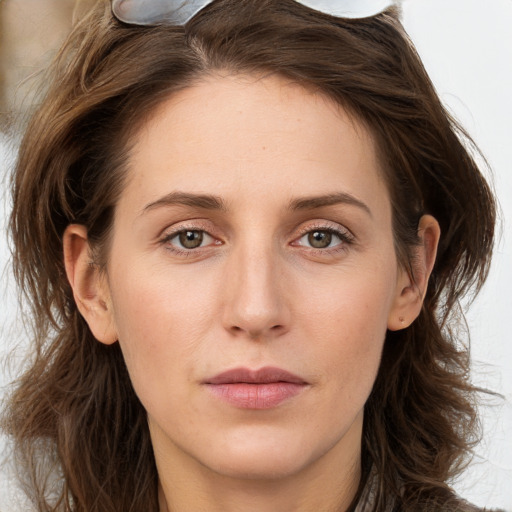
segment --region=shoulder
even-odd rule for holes
[[[505,510],[499,509],[495,509],[481,508],[471,504],[466,501],[458,498],[455,502],[451,502],[448,506],[443,506],[435,507],[431,510],[425,511],[426,512],[506,512]]]
[[[464,500],[459,500],[458,507],[460,508],[456,509],[456,512],[505,512],[504,510],[500,509],[495,509],[481,508],[473,505]]]
[[[443,503],[434,503],[432,502],[421,505],[417,505],[413,508],[409,507],[404,508],[399,506],[392,509],[392,512],[512,512],[512,511],[506,511],[503,509],[480,508],[462,499],[453,497],[451,499],[446,501]]]

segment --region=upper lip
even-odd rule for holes
[[[285,370],[274,367],[264,367],[264,368],[253,370],[246,368],[235,368],[221,373],[211,378],[206,379],[203,383],[215,385],[240,383],[261,384],[266,384],[280,382],[299,384],[308,384],[304,379]]]

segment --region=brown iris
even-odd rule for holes
[[[198,247],[202,244],[204,236],[203,237],[203,232],[199,231],[184,231],[179,234],[179,239],[180,243],[184,248],[189,249],[194,249]]]
[[[325,231],[314,231],[309,233],[308,237],[308,241],[311,246],[315,248],[321,249],[329,247],[332,241],[332,233]]]

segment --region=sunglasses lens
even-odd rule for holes
[[[144,25],[148,25],[160,23],[168,23],[176,25],[183,25],[208,4],[214,0],[112,0],[112,9],[114,14],[119,20],[129,24]]]
[[[112,7],[114,15],[121,21],[131,24],[140,25],[148,25],[160,23],[168,23],[176,25],[183,25],[213,0],[112,0]],[[399,0],[295,0],[312,9],[335,16],[355,19],[369,17],[379,14]]]
[[[397,4],[397,0],[309,0],[295,0],[298,2],[310,8],[333,16],[346,18],[359,19],[374,16],[382,12],[393,5]]]

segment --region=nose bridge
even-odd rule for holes
[[[224,320],[225,327],[233,332],[244,332],[252,337],[259,337],[285,330],[288,322],[284,300],[282,294],[283,286],[278,252],[267,235],[266,239],[256,236],[248,237],[234,247],[227,270],[225,291],[227,295],[225,303]]]

